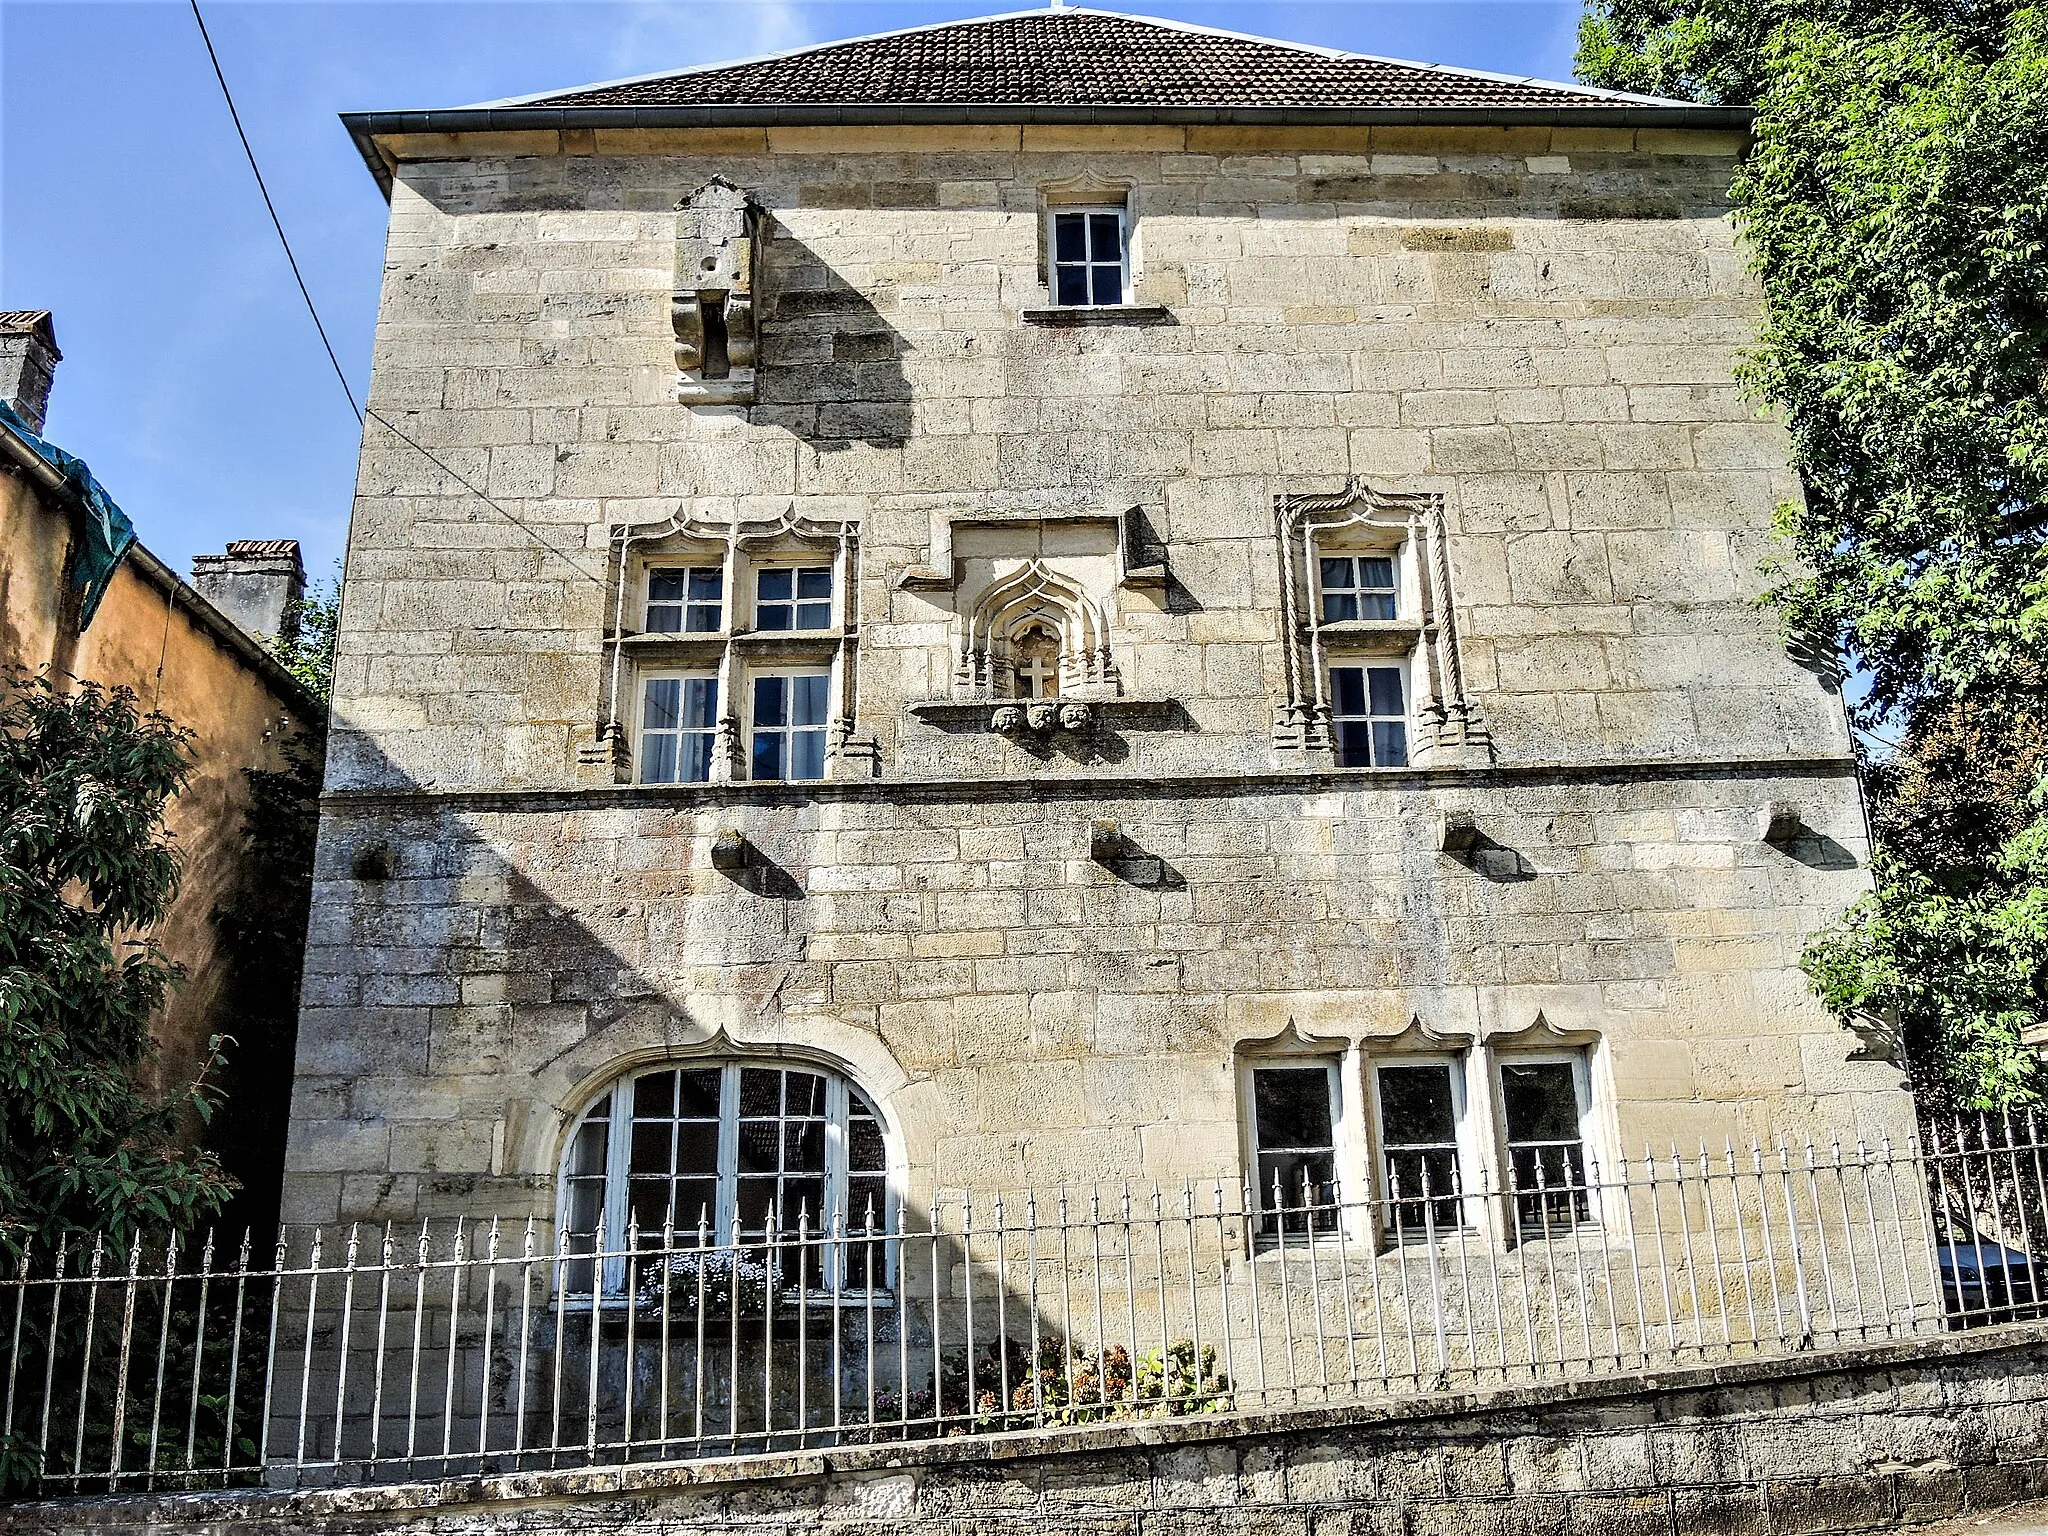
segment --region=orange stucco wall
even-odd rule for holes
[[[70,529],[68,518],[17,471],[0,471],[0,670],[41,670],[127,687],[194,733],[190,787],[171,804],[165,820],[180,852],[183,874],[179,896],[157,933],[160,943],[189,973],[156,1025],[163,1081],[183,1081],[195,1070],[210,1035],[225,1028],[222,967],[216,964],[216,932],[210,913],[238,888],[242,858],[242,819],[249,800],[244,768],[281,768],[280,737],[284,726],[301,724],[294,705],[265,676],[215,635],[195,610],[203,601],[186,586],[173,595],[144,575],[134,560],[123,562],[85,635],[67,634],[61,576]]]

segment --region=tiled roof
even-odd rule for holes
[[[905,30],[766,57],[521,98],[491,106],[603,108],[932,105],[1117,107],[1554,108],[1654,102],[1583,87],[1360,55],[1104,11],[1048,9]]]
[[[0,310],[0,334],[30,334],[38,336],[52,352],[56,352],[52,312],[45,310]]]

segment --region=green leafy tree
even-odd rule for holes
[[[200,1080],[159,1097],[145,1087],[153,1051],[148,1022],[179,974],[148,934],[178,889],[178,861],[162,822],[165,803],[183,787],[189,768],[188,735],[160,714],[143,714],[133,693],[84,682],[63,693],[39,676],[0,681],[0,1237],[15,1242],[90,1230],[121,1237],[143,1226],[190,1225],[213,1214],[230,1190],[215,1157],[181,1151],[177,1132],[186,1113],[209,1117],[216,1097]]]
[[[1903,734],[1897,754],[1870,763],[1878,889],[1809,946],[1805,965],[1826,1003],[1845,1016],[1876,1011],[1899,1021],[1922,1094],[1941,1104],[1997,1106],[2038,1097],[2042,1074],[2024,1040],[2048,1027],[2048,950],[2040,918],[2048,887],[2039,744],[2048,706],[2048,286],[2048,13],[1967,0],[1592,0],[1580,27],[1580,74],[1608,87],[1757,105],[1756,143],[1735,183],[1734,198],[1765,294],[1765,320],[1743,381],[1787,422],[1805,497],[1779,512],[1784,551],[1772,594],[1797,645],[1837,653],[1867,682],[1857,724]]]
[[[333,577],[308,589],[287,611],[282,635],[272,640],[271,650],[306,690],[324,705],[331,699],[335,645],[340,615],[340,564],[338,560]]]

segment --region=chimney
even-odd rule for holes
[[[248,633],[266,641],[294,636],[297,628],[296,604],[304,596],[305,576],[297,540],[232,540],[224,553],[193,557],[192,585],[206,599]]]
[[[0,399],[13,409],[38,436],[42,434],[55,365],[62,358],[55,341],[52,314],[47,311],[0,311]]]

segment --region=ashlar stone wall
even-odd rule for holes
[[[1795,967],[1803,939],[1864,889],[1864,827],[1838,697],[1788,658],[1755,597],[1773,504],[1794,492],[1780,431],[1737,397],[1730,371],[1757,309],[1724,203],[1739,141],[1711,134],[1599,129],[707,129],[397,139],[391,234],[345,601],[286,1213],[301,1222],[491,1213],[551,1220],[565,1125],[622,1069],[698,1049],[786,1051],[841,1064],[884,1109],[908,1197],[938,1188],[1237,1176],[1245,1166],[1238,1065],[1282,1034],[1343,1056],[1355,1105],[1366,1060],[1400,1042],[1565,1043],[1591,1053],[1603,1152],[1754,1137],[1905,1134],[1900,1075],[1815,1008]],[[787,518],[859,528],[854,744],[821,785],[617,786],[586,771],[612,683],[616,527]],[[1440,615],[1490,747],[1424,768],[1343,771],[1274,740],[1289,679],[1275,505],[1355,483],[1441,509]],[[1126,698],[1157,711],[1114,718],[1085,751],[1042,750],[911,706],[947,694],[959,595],[914,579],[953,533],[1119,522],[1136,507],[1157,577],[1114,587],[1110,645]],[[679,406],[668,308],[676,200],[719,174],[764,209],[758,404]],[[1041,324],[1040,200],[1050,185],[1126,188],[1146,324]],[[1759,818],[1774,801],[1797,811],[1797,835],[1766,843]],[[1442,852],[1439,816],[1470,813],[1475,845]],[[755,862],[714,869],[712,842],[740,832]]]

